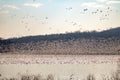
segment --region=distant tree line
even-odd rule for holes
[[[31,42],[42,41],[50,41],[61,40],[66,41],[71,40],[75,39],[73,40],[80,39],[84,39],[82,38],[88,39],[92,39],[107,38],[114,38],[119,39],[120,37],[120,27],[116,28],[115,28],[108,30],[107,30],[100,32],[93,31],[91,32],[87,31],[89,32],[72,32],[74,33],[70,32],[72,33],[61,34],[57,34],[45,35],[33,36],[29,36],[18,38],[14,38],[3,40],[0,38],[0,44],[4,44],[17,43],[25,43],[29,42],[33,41]]]
[[[35,49],[44,51],[50,49],[52,50],[51,47],[54,48],[60,48],[65,47],[64,48],[69,51],[68,49],[72,48],[71,47],[67,47],[72,45],[76,46],[75,44],[73,44],[75,41],[78,42],[77,48],[75,49],[74,50],[74,51],[82,48],[79,47],[81,46],[82,42],[83,40],[83,47],[87,49],[85,50],[90,49],[87,51],[91,51],[90,47],[96,48],[94,47],[100,47],[101,49],[99,50],[103,49],[101,47],[101,46],[105,47],[109,46],[110,49],[110,46],[112,47],[116,45],[118,46],[117,49],[118,49],[120,42],[120,27],[117,28],[114,28],[100,32],[93,31],[89,32],[90,31],[86,32],[78,32],[77,30],[77,32],[62,34],[57,34],[45,35],[33,36],[29,36],[18,38],[4,39],[0,38],[0,52],[5,52],[14,51],[18,49],[19,50],[33,50]],[[97,45],[98,42],[100,46]],[[94,45],[95,46],[90,46],[90,45]],[[59,49],[59,50],[60,51],[62,49]],[[96,43],[93,42],[95,41]],[[103,43],[105,44],[100,44]],[[60,47],[61,45],[62,47]],[[92,52],[94,52],[93,50]],[[109,43],[110,41],[110,44]],[[85,44],[87,45],[84,45]],[[80,42],[81,44],[80,43],[79,45]]]

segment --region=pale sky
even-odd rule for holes
[[[78,31],[90,31],[95,30],[99,31],[108,29],[120,26],[120,0],[0,0],[0,37],[5,38],[17,37],[33,35],[40,35],[51,34],[62,33]]]

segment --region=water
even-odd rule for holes
[[[100,55],[99,56],[95,55],[17,55],[13,54],[15,55],[1,55],[0,58],[0,73],[1,73],[3,77],[14,77],[25,74],[32,74],[36,75],[40,74],[44,76],[44,77],[49,74],[53,74],[56,79],[58,79],[58,78],[62,80],[67,79],[69,79],[71,74],[73,74],[73,76],[76,80],[81,79],[87,78],[85,77],[90,74],[94,74],[95,75],[97,79],[101,79],[101,76],[108,75],[112,75],[110,74],[116,71],[118,66],[117,65],[118,60],[120,57],[120,56],[115,55],[107,56],[108,55],[104,56]]]

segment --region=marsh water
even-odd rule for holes
[[[97,79],[101,79],[101,75],[102,76],[110,75],[118,69],[118,60],[120,57],[120,56],[116,55],[108,55],[110,56],[104,55],[0,55],[0,73],[2,76],[3,77],[19,77],[21,75],[32,74],[37,75],[39,74],[44,76],[44,77],[49,74],[52,74],[55,78],[56,79],[62,80],[66,80],[70,78],[71,74],[75,80],[84,79],[87,75],[92,74],[94,74]]]

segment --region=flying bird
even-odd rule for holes
[[[84,11],[87,11],[89,9],[85,8]]]
[[[99,9],[96,10],[99,11]]]
[[[72,7],[68,7],[70,8],[66,8],[66,10],[72,10]]]
[[[96,14],[98,12],[92,12],[92,14]]]
[[[100,10],[101,13],[104,11]]]
[[[77,23],[73,23],[73,26],[77,25]]]
[[[45,17],[45,19],[48,19],[48,17]]]
[[[30,31],[30,29],[27,30]]]

